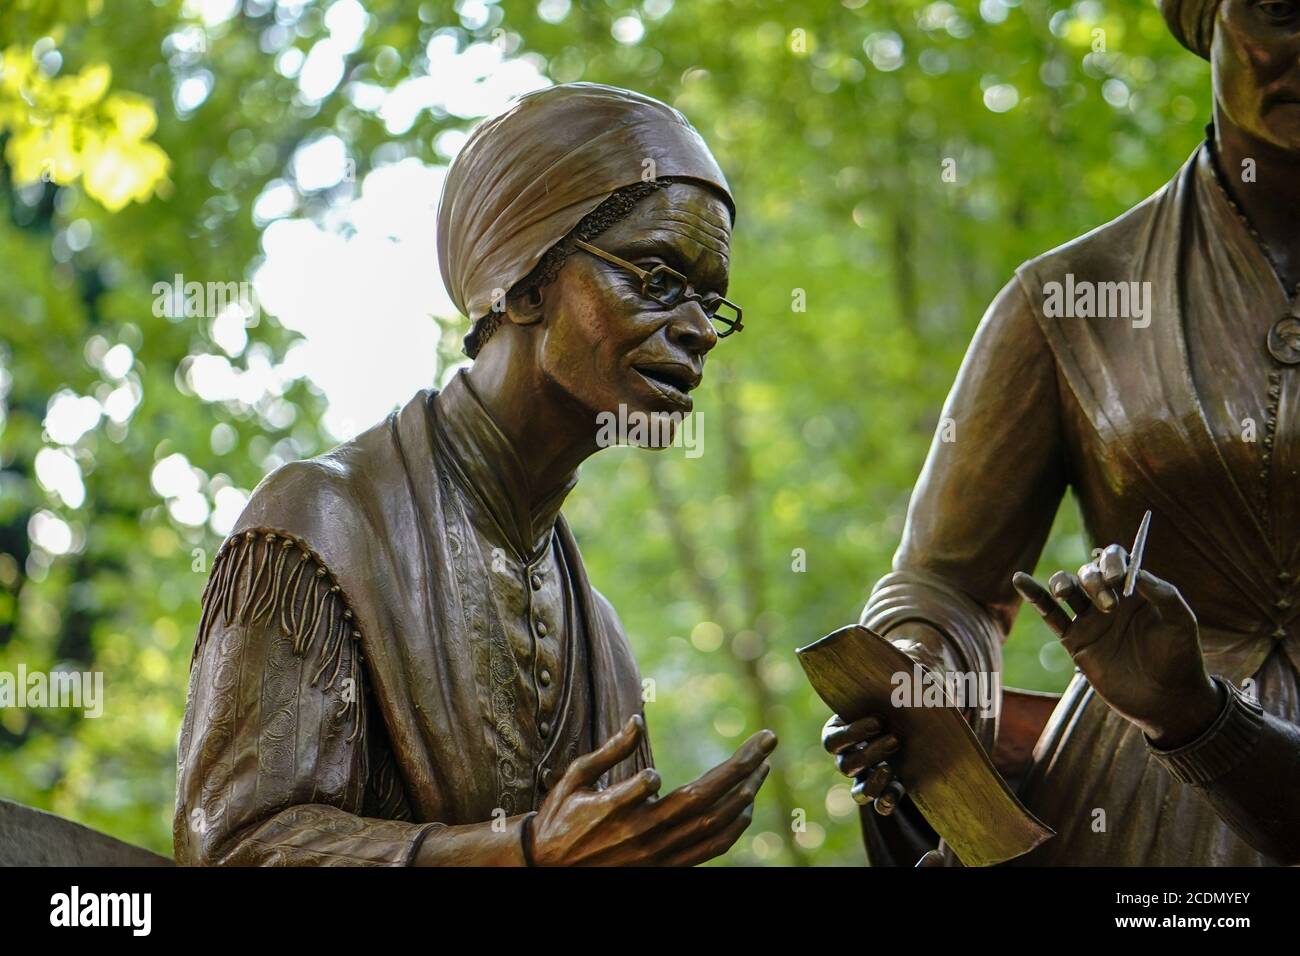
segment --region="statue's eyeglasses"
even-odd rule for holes
[[[692,288],[688,279],[679,272],[661,263],[648,271],[582,240],[574,239],[576,247],[637,276],[641,281],[641,295],[666,306],[674,306],[686,300],[697,301],[710,321],[718,337],[722,338],[742,330],[742,308],[722,296],[703,297]]]

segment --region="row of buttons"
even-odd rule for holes
[[[551,767],[543,767],[540,772],[538,780],[543,791],[549,791],[555,785],[555,773]],[[550,631],[546,623],[537,616],[530,600],[529,612],[534,621],[534,631],[539,639],[546,638]],[[544,581],[542,575],[534,570],[529,577],[529,583],[533,592],[538,592],[542,589]],[[541,687],[550,687],[553,677],[549,669],[543,667],[538,673],[537,678]],[[544,739],[548,739],[552,732],[552,723],[544,718],[538,725],[539,734]]]
[[[530,616],[533,620],[534,631],[539,639],[546,637],[551,632],[545,622],[538,617],[530,601],[529,612]],[[534,571],[529,576],[529,584],[534,593],[540,591],[544,583],[544,578],[540,572]],[[543,687],[550,687],[553,677],[549,669],[544,666],[538,673],[537,677],[539,684]],[[552,726],[549,720],[542,719],[538,725],[539,733],[543,739],[549,738],[552,731]]]
[[[1287,598],[1283,597],[1275,601],[1274,606],[1278,611],[1285,611],[1291,606],[1290,602]],[[1286,639],[1287,632],[1284,626],[1279,625],[1271,635],[1278,640]],[[1285,571],[1280,571],[1277,576],[1279,583],[1286,584],[1290,581],[1291,575]]]

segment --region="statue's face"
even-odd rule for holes
[[[1256,139],[1288,151],[1300,153],[1300,0],[1223,0],[1218,12],[1212,48],[1213,77],[1215,97],[1223,114],[1238,128]]]
[[[634,274],[584,251],[573,251],[552,283],[545,287],[538,361],[544,380],[566,393],[594,417],[601,412],[618,413],[620,404],[630,413],[689,413],[694,405],[689,394],[700,382],[706,355],[717,343],[717,334],[698,301],[685,300],[670,308],[641,295],[641,281]],[[707,187],[675,182],[641,199],[630,214],[592,240],[592,244],[647,271],[662,263],[687,276],[695,292],[707,298],[725,294],[729,275],[730,213],[724,202]]]

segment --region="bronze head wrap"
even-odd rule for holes
[[[1210,59],[1214,23],[1220,0],[1159,0],[1161,11],[1174,36],[1183,46],[1205,59]]]
[[[693,179],[713,188],[726,200],[734,220],[735,208],[726,179],[704,141],[680,112],[650,97],[622,89],[586,83],[556,85],[521,97],[508,111],[479,125],[450,166],[439,207],[437,237],[440,272],[452,301],[472,322],[484,317],[493,306],[494,289],[499,296],[529,274],[546,252],[615,191],[651,179]]]

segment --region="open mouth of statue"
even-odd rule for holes
[[[634,365],[634,370],[652,386],[655,390],[672,403],[688,410],[694,405],[688,393],[699,384],[700,376],[685,366],[674,364]]]

